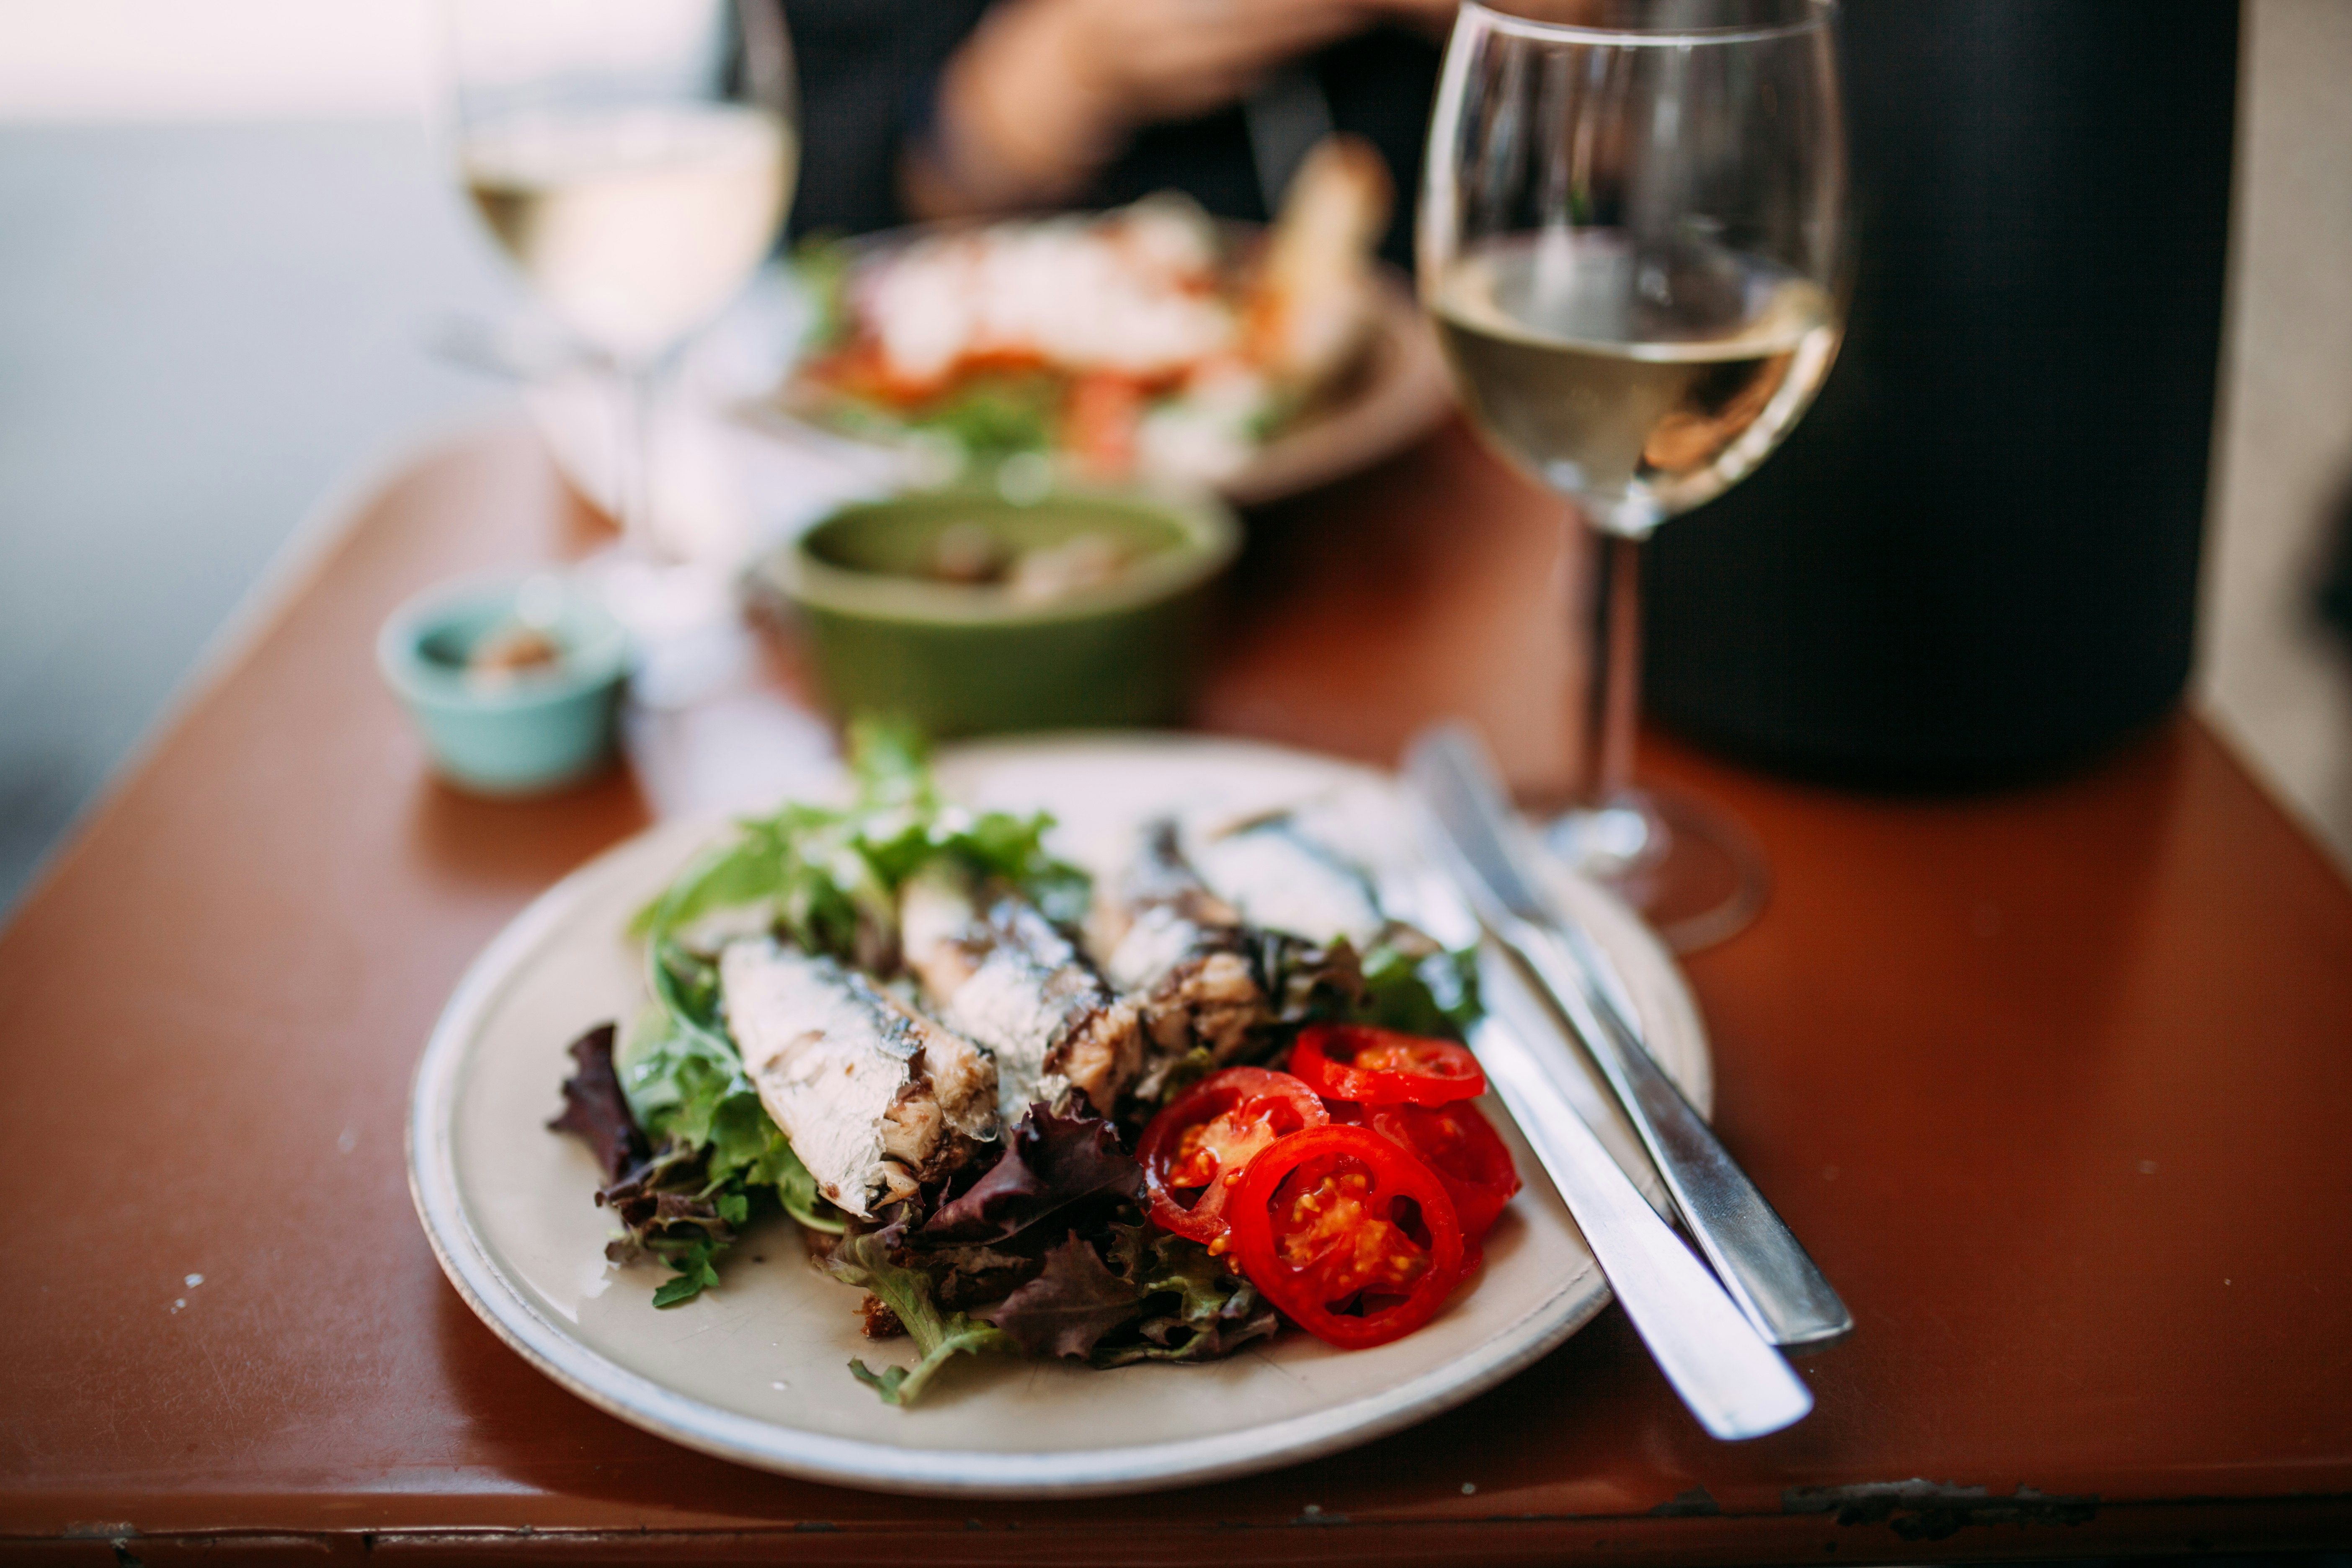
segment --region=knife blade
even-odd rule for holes
[[[1487,930],[1525,963],[1599,1067],[1655,1165],[1690,1233],[1735,1303],[1770,1342],[1786,1347],[1823,1348],[1852,1331],[1852,1315],[1784,1222],[1652,1058],[1622,979],[1596,941],[1523,870],[1534,858],[1482,744],[1465,726],[1449,723],[1423,732],[1409,750],[1404,772],[1409,788],[1437,829],[1438,843]]]

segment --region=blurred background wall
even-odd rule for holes
[[[2352,531],[2352,5],[2341,0],[2253,0],[2244,39],[2229,310],[2202,593],[2198,697],[2205,711],[2352,869],[2352,627],[2330,628],[2316,613],[2315,587],[2326,573],[2351,570]]]
[[[339,478],[498,391],[423,353],[428,331],[446,313],[501,309],[506,283],[429,158],[423,118],[433,11],[425,0],[0,0],[0,912],[13,904],[37,864],[188,681],[203,653]]]
[[[503,393],[425,352],[441,322],[494,316],[513,296],[432,156],[421,122],[433,81],[434,5],[418,0],[0,0],[0,911],[12,904],[59,836],[185,685],[273,560],[285,560],[332,484]],[[2250,0],[2244,52],[2230,308],[2205,577],[2199,701],[2280,794],[2352,868],[2352,651],[2315,615],[2316,583],[2352,512],[2352,16],[2348,0]]]

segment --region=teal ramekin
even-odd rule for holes
[[[600,772],[613,754],[618,705],[629,668],[629,644],[624,629],[600,605],[558,573],[468,579],[435,587],[403,604],[383,625],[377,641],[378,668],[421,731],[437,773],[462,790],[491,796],[533,795],[562,788]],[[555,643],[562,654],[557,668],[491,685],[469,677],[464,667],[467,652],[480,637],[520,619],[528,606],[528,622]]]

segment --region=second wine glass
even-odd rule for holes
[[[446,0],[452,73],[452,115],[457,172],[483,221],[536,295],[577,342],[614,374],[624,409],[614,447],[613,498],[623,542],[590,567],[610,606],[636,637],[645,659],[732,615],[723,570],[689,559],[663,529],[653,471],[655,392],[666,363],[740,292],[772,251],[789,208],[799,172],[795,84],[782,12],[776,0]]]
[[[1696,799],[1634,786],[1633,765],[1639,705],[1638,568],[1641,542],[1665,519],[1703,504],[1750,473],[1798,422],[1830,370],[1838,342],[1846,151],[1829,0],[1561,0],[1540,20],[1465,0],[1448,49],[1430,134],[1419,238],[1420,284],[1475,426],[1507,458],[1570,501],[1596,535],[1578,781],[1570,810],[1552,826],[1550,842],[1584,873],[1614,886],[1684,950],[1719,939],[1752,918],[1764,895],[1765,869],[1743,830]]]

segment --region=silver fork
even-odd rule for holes
[[[1464,726],[1444,724],[1423,733],[1409,751],[1405,771],[1409,789],[1431,826],[1433,847],[1468,891],[1480,923],[1526,964],[1587,1047],[1633,1125],[1693,1237],[1741,1310],[1773,1343],[1819,1349],[1844,1336],[1853,1326],[1850,1312],[1786,1225],[1651,1057],[1621,978],[1599,944],[1520,869],[1535,858],[1481,743]]]

